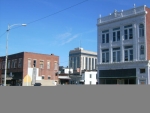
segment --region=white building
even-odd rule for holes
[[[86,71],[82,73],[82,76],[79,82],[80,84],[89,85],[96,85],[97,83],[97,71]]]
[[[67,74],[68,74],[70,73],[68,72],[73,73],[73,69],[71,68],[60,66],[59,69],[60,73]]]
[[[79,80],[80,82],[82,75],[81,77],[82,71],[87,70],[97,70],[96,63],[97,65],[97,54],[96,52],[84,50],[83,48],[75,48],[75,49],[70,51],[69,54],[69,68],[73,68],[73,72],[74,73],[70,74],[71,81],[70,79],[70,84],[79,84]]]
[[[73,79],[70,80],[70,84],[77,84],[90,85],[96,85],[97,83],[97,71],[82,71],[81,75],[77,75],[79,74],[72,76],[74,77],[70,77]]]
[[[75,48],[75,49],[70,51],[69,54],[69,62],[70,68],[73,68],[75,70],[81,70],[79,69],[84,70],[96,70],[97,55],[97,53],[95,52],[85,50],[82,48]]]
[[[150,30],[150,10],[147,6],[142,6],[138,7],[134,6],[134,8],[124,11],[119,11],[115,10],[112,14],[109,15],[104,17],[100,17],[97,22],[97,28],[98,32],[97,37],[97,43],[98,61],[98,65],[97,63],[98,68],[99,84],[150,84]]]

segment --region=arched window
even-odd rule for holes
[[[144,45],[141,45],[140,48],[140,55],[144,55]]]
[[[141,24],[139,26],[139,37],[144,37],[144,26],[145,25]]]

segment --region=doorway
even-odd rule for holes
[[[117,84],[124,84],[124,79],[117,79]]]

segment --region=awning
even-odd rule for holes
[[[6,78],[6,80],[12,80],[12,78]]]
[[[66,76],[58,76],[59,79],[72,79],[70,77]]]
[[[80,82],[85,82],[85,80],[80,80]]]
[[[6,80],[12,80],[14,78],[10,77],[6,77]],[[2,80],[4,80],[4,77],[2,77]]]

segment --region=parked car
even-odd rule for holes
[[[41,86],[43,84],[39,83],[35,83],[34,86]]]

